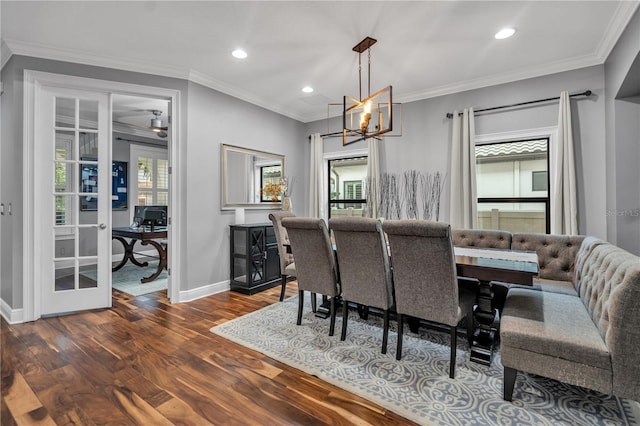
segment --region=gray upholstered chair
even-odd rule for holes
[[[285,246],[289,241],[287,230],[283,227],[281,222],[284,217],[293,217],[296,215],[291,212],[285,211],[278,211],[269,214],[269,218],[273,224],[274,229],[277,242],[280,261],[281,283],[281,288],[280,301],[283,301],[285,295],[287,280],[290,277],[296,277],[296,272],[294,260],[292,253],[288,253]]]
[[[475,290],[467,287],[469,281],[465,280],[459,289],[450,225],[442,223],[419,220],[390,220],[383,223],[383,229],[387,234],[390,246],[396,299],[396,310],[398,314],[398,341],[396,358],[401,360],[402,350],[403,316],[407,315],[449,326],[451,339],[450,378],[454,378],[457,340],[456,328],[458,323],[466,316],[468,337],[473,325],[473,308],[475,300]]]
[[[383,309],[384,327],[383,331],[382,350],[383,354],[387,352],[389,313],[394,304],[392,279],[387,245],[380,220],[359,217],[331,218],[329,224],[334,236],[335,240],[343,303],[343,316],[341,340],[346,340],[348,313],[348,302],[352,302],[369,307]]]
[[[338,271],[335,256],[324,219],[293,217],[286,217],[282,219],[282,224],[287,231],[292,251],[296,261],[296,266],[299,294],[297,325],[301,324],[303,306],[304,302],[304,291],[312,292],[312,298],[315,297],[314,293],[319,293],[330,298],[330,337],[334,334],[336,311],[336,298],[340,293]]]

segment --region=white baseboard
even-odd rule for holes
[[[195,289],[182,291],[179,292],[179,298],[178,302],[188,302],[204,297],[224,292],[230,290],[230,280],[226,280],[221,282],[211,284],[199,287]]]
[[[12,309],[4,300],[0,299],[0,313],[5,320],[10,324],[16,324],[24,322],[24,313],[23,309]]]

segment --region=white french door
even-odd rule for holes
[[[38,245],[35,262],[37,269],[34,277],[40,288],[40,314],[47,315],[111,306],[111,159],[109,94],[62,88],[42,87],[36,113],[34,146],[34,182],[35,240]]]

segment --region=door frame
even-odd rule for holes
[[[35,281],[36,255],[37,243],[35,239],[36,231],[36,214],[33,210],[35,193],[35,136],[36,116],[41,98],[42,87],[51,87],[84,90],[105,93],[109,95],[117,94],[161,98],[170,100],[171,114],[170,139],[168,145],[170,176],[170,224],[168,236],[168,242],[171,255],[169,259],[168,296],[171,302],[179,302],[180,279],[180,249],[181,245],[179,228],[180,224],[178,207],[181,203],[179,187],[181,180],[180,168],[174,166],[179,164],[178,135],[180,135],[180,90],[162,88],[37,71],[24,69],[23,116],[23,213],[23,321],[33,321],[41,317],[40,299],[41,295],[40,283]],[[110,120],[108,126],[110,144],[112,137],[112,105],[109,105]]]

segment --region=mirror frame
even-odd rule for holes
[[[279,209],[283,206],[281,201],[275,202],[245,203],[228,203],[227,184],[228,169],[227,152],[232,151],[246,154],[272,158],[281,161],[282,167],[282,176],[285,176],[285,156],[278,154],[226,144],[222,143],[220,152],[221,166],[221,210],[233,210],[237,208],[254,209]]]

